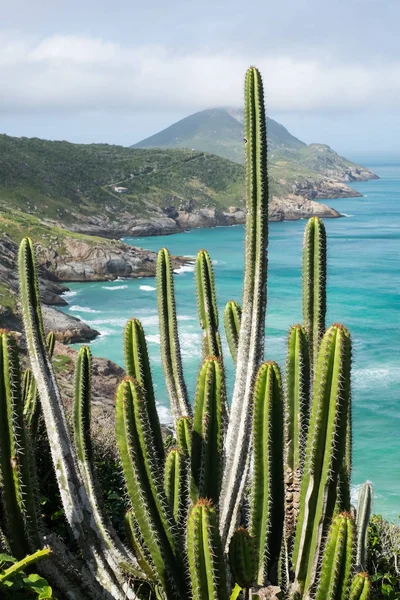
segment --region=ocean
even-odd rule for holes
[[[369,164],[370,168],[380,176],[379,180],[354,184],[364,197],[326,201],[347,217],[325,221],[328,235],[328,310],[327,323],[342,322],[351,330],[353,341],[352,389],[353,393],[353,492],[366,480],[372,481],[375,489],[374,511],[394,521],[400,513],[400,164]],[[161,420],[167,422],[170,417],[161,367],[155,283],[153,278],[97,283],[71,284],[67,297],[69,304],[64,310],[82,319],[103,334],[90,345],[94,354],[107,357],[123,365],[122,330],[129,317],[138,317],[144,326],[148,343]],[[266,344],[266,359],[275,360],[284,368],[287,331],[290,325],[301,321],[301,249],[305,221],[270,223]],[[221,312],[229,298],[241,302],[242,284],[244,227],[239,226],[195,230],[177,235],[124,239],[128,243],[156,251],[165,245],[172,254],[195,256],[199,249],[206,248],[210,253],[214,266],[218,304]],[[200,360],[200,345],[201,335],[198,323],[193,269],[190,265],[179,269],[175,279],[178,321],[186,382],[193,397]],[[233,365],[225,352],[230,390],[232,386]]]

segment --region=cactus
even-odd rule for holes
[[[231,300],[226,304],[224,312],[224,324],[225,332],[230,352],[234,363],[236,364],[239,338],[241,321],[242,311],[240,305],[236,302]]]
[[[301,325],[295,325],[290,329],[288,341],[288,348],[286,364],[286,380],[284,401],[285,411],[285,445],[286,449],[285,458],[286,507],[285,528],[285,535],[289,539],[294,532],[297,519],[301,479],[303,468],[305,447],[308,427],[309,413],[310,378],[309,348],[305,331]]]
[[[189,465],[188,456],[178,448],[172,448],[167,456],[165,464],[164,485],[165,493],[176,524],[185,523],[189,500]]]
[[[283,461],[284,450],[282,386],[280,372],[276,363],[268,362],[260,366],[254,389],[254,403],[253,422],[254,470],[251,487],[250,526],[250,533],[254,539],[257,552],[257,581],[258,585],[264,585],[269,575],[269,579],[274,580],[273,568],[276,572],[282,541],[285,497],[284,492]]]
[[[245,112],[244,125],[246,165],[246,204],[247,210],[245,252],[244,282],[242,312],[231,413],[227,430],[225,460],[220,502],[220,529],[223,546],[228,549],[230,539],[235,529],[248,475],[251,438],[251,420],[253,385],[257,371],[263,359],[265,327],[267,254],[268,230],[268,185],[266,123],[263,87],[261,77],[257,69],[252,67],[247,71],[245,85]]]
[[[197,256],[195,268],[195,273],[197,294],[199,319],[200,325],[204,332],[203,337],[203,359],[211,356],[222,357],[222,350],[220,336],[218,330],[218,313],[215,290],[214,278],[211,260],[208,254],[205,250],[200,250]]]
[[[217,516],[211,502],[206,499],[200,499],[192,508],[189,515],[187,533],[188,558],[193,600],[228,600],[226,576],[222,546],[218,530]]]
[[[326,305],[326,232],[322,221],[317,217],[312,217],[308,222],[306,226],[303,245],[303,322],[310,341],[310,357],[315,370],[317,360],[318,352],[325,329]]]
[[[180,450],[189,456],[191,455],[192,435],[192,421],[190,417],[181,417],[176,424],[176,434],[177,444]]]
[[[370,581],[368,577],[368,574],[364,572],[360,572],[355,575],[351,584],[349,596],[349,600],[369,600],[370,594]]]
[[[353,550],[353,523],[350,515],[346,513],[342,513],[337,516],[332,523],[330,529],[324,552],[319,583],[315,598],[317,600],[347,600],[352,566]]]
[[[251,588],[257,576],[257,555],[254,540],[246,529],[240,526],[234,533],[231,539],[229,549],[229,559],[233,580],[242,588]]]
[[[157,288],[159,319],[161,352],[168,393],[170,398],[172,413],[175,421],[182,416],[191,416],[192,412],[187,393],[186,385],[184,381],[177,324],[174,291],[174,287],[171,260],[167,249],[159,250],[157,261]]]
[[[359,493],[356,518],[357,540],[357,551],[356,562],[358,567],[364,570],[366,566],[369,522],[372,510],[373,496],[373,488],[371,482],[366,482],[361,487]]]
[[[222,474],[223,454],[225,430],[225,408],[226,398],[224,372],[220,359],[212,357],[204,361],[199,374],[195,399],[192,438],[191,459],[191,468],[193,484],[191,494],[192,499],[199,497],[208,498],[217,504],[219,496]]]
[[[300,593],[311,588],[315,582],[323,537],[327,529],[327,524],[332,517],[337,497],[338,472],[345,454],[347,416],[350,393],[351,344],[349,332],[342,325],[333,325],[327,330],[320,347],[315,375],[313,399],[306,450],[304,472],[301,487],[299,516],[296,531],[293,555],[293,563],[295,570],[297,588]]]

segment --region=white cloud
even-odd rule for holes
[[[166,47],[153,45],[137,47],[124,47],[118,44],[85,37],[56,35],[38,41],[2,33],[0,37],[0,112],[9,113],[47,111],[125,110],[129,111],[182,109],[195,110],[218,105],[240,105],[242,101],[242,84],[245,71],[251,62],[263,72],[269,112],[300,111],[308,112],[351,111],[375,108],[397,107],[400,99],[400,62],[387,63],[337,64],[326,58],[308,60],[290,56],[242,55],[227,52],[223,54],[200,52],[188,55],[169,51]]]

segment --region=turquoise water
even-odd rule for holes
[[[376,492],[375,511],[394,519],[400,511],[400,285],[400,165],[370,165],[382,179],[353,185],[365,195],[361,198],[330,200],[329,204],[349,216],[345,219],[326,220],[329,242],[328,322],[344,322],[352,331],[354,343],[353,380],[354,415],[354,462],[353,479],[354,489],[368,478],[374,483]],[[107,357],[122,365],[123,359],[121,339],[123,326],[129,317],[135,316],[141,319],[146,331],[161,416],[166,421],[169,417],[160,359],[155,283],[152,278],[101,283],[71,284],[68,311],[84,320],[103,334],[91,346],[94,354]],[[266,357],[284,364],[286,334],[289,326],[301,320],[301,248],[304,222],[270,223],[267,331]],[[200,248],[207,248],[214,262],[218,300],[221,310],[228,299],[241,300],[243,227],[200,230],[169,236],[125,240],[130,243],[154,250],[166,245],[173,254],[194,255]],[[200,339],[192,268],[186,267],[175,277],[180,336],[187,384],[193,394],[200,357]],[[230,378],[232,374],[232,364],[227,359]]]

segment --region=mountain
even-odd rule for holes
[[[286,128],[272,119],[267,118],[267,128],[269,151],[269,164],[276,181],[281,181],[281,189],[278,195],[284,195],[291,192],[297,195],[304,195],[309,198],[350,197],[358,194],[347,186],[337,185],[344,182],[361,181],[377,178],[370,170],[355,164],[340,156],[325,144],[306,144],[289,133]],[[239,163],[244,163],[243,126],[243,111],[239,109],[220,108],[206,110],[190,115],[158,133],[135,144],[133,148],[187,148],[212,153]]]

